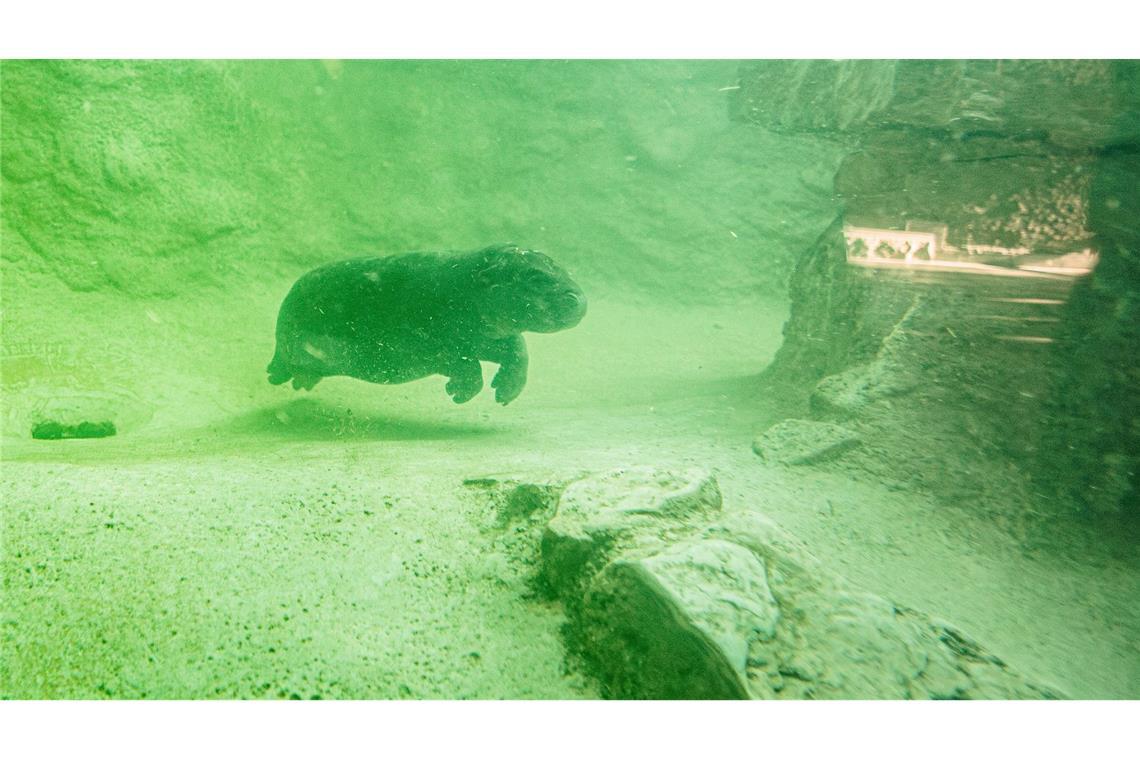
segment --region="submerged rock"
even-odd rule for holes
[[[547,512],[551,516],[562,490],[561,485],[530,483],[514,478],[480,477],[465,479],[462,483],[466,486],[485,490],[495,514],[495,524],[501,528],[511,524],[530,520]]]
[[[837,424],[796,419],[788,419],[773,425],[753,442],[753,451],[767,461],[792,465],[810,464],[837,457],[861,443],[858,434]]]
[[[557,513],[545,529],[541,544],[543,581],[556,595],[576,594],[583,575],[610,552],[633,543],[654,542],[688,524],[701,524],[701,520],[720,510],[722,500],[718,484],[710,474],[701,470],[671,472],[649,467],[638,467],[618,470],[580,480],[567,486],[558,502]]]
[[[816,386],[810,397],[810,404],[813,411],[821,414],[847,417],[855,414],[866,405],[879,400],[904,395],[914,390],[917,384],[915,380],[908,378],[897,368],[881,360],[854,366],[834,375],[824,377]]]
[[[891,698],[1054,698],[1062,695],[1021,675],[952,626],[858,588],[828,570],[795,539],[761,514],[745,510],[720,515],[719,489],[713,476],[696,470],[680,474],[646,468],[616,471],[569,485],[543,540],[542,561],[552,588],[567,606],[569,640],[601,681],[608,696],[622,698]]]
[[[765,568],[753,553],[727,540],[690,541],[644,559],[618,559],[607,566],[590,589],[585,606],[589,626],[596,632],[594,657],[625,665],[618,677],[635,694],[645,691],[659,698],[749,698],[747,666],[752,639],[774,636],[781,611],[768,586]]]
[[[50,440],[88,438],[100,438],[114,436],[117,432],[114,423],[109,421],[93,422],[87,421],[74,424],[66,424],[55,421],[42,421],[33,426],[30,436],[35,439]]]
[[[150,419],[153,409],[131,392],[116,387],[100,390],[70,387],[64,383],[28,382],[4,394],[3,426],[13,434],[26,435],[39,440],[52,440],[82,438],[103,438],[133,431]]]

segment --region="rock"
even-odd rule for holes
[[[764,61],[742,65],[740,73],[740,88],[733,104],[736,118],[779,132],[839,132],[860,128],[892,101],[896,62],[887,61]],[[843,97],[836,97],[837,92],[843,93]]]
[[[569,642],[602,682],[606,695],[621,698],[836,698],[1054,698],[1062,695],[1021,675],[952,626],[858,588],[825,568],[801,543],[762,515],[742,510],[719,516],[720,499],[715,480],[699,470],[675,475],[652,469],[622,470],[569,486],[545,540],[541,559],[567,609]]]
[[[791,465],[810,464],[837,457],[859,444],[861,439],[852,431],[837,424],[796,419],[788,419],[773,425],[754,441],[753,451],[767,461]]]
[[[31,433],[31,438],[43,440],[55,440],[71,438],[98,438],[114,436],[117,432],[114,423],[109,421],[95,422],[86,421],[71,425],[64,424],[54,421],[42,421],[33,426]]]
[[[1100,516],[1107,531],[1121,517],[1140,526],[1139,385],[1135,362],[1120,361],[1140,347],[1137,171],[1140,136],[1140,65],[1135,61],[804,61],[744,63],[735,97],[735,118],[770,131],[803,136],[831,135],[848,151],[835,176],[835,196],[842,206],[832,227],[800,256],[790,282],[790,315],[780,348],[757,392],[798,405],[809,395],[813,415],[838,419],[858,415],[862,431],[874,430],[876,456],[861,463],[879,479],[915,482],[942,501],[970,503],[1013,522],[1042,514],[1033,529],[1067,542],[1066,529],[1040,511],[1039,500],[1063,516]],[[909,264],[889,260],[900,248],[880,250],[873,235],[844,235],[853,228],[935,236]],[[910,296],[923,301],[923,314],[896,323],[894,352],[879,351]],[[1038,278],[1031,274],[1065,259],[1082,264]],[[987,265],[985,278],[954,269],[961,262]],[[1076,277],[1096,256],[1092,273]],[[905,394],[897,403],[874,403]],[[1016,470],[1033,478],[1008,477]]]
[[[854,415],[864,406],[874,400],[877,376],[879,375],[874,364],[860,364],[833,375],[826,376],[818,382],[809,399],[811,409],[818,414],[846,417]]]
[[[877,400],[905,395],[915,390],[919,383],[916,373],[907,369],[906,361],[909,325],[919,310],[921,300],[915,296],[908,308],[893,323],[879,342],[876,353],[870,361],[854,365],[840,372],[824,377],[818,382],[809,399],[812,410],[817,413],[844,416],[852,416],[866,405]]]
[[[812,411],[821,414],[845,417],[854,415],[866,405],[876,401],[908,394],[917,387],[917,381],[909,377],[899,368],[888,362],[878,361],[856,365],[836,374],[825,377],[818,382],[809,399]]]
[[[781,612],[769,589],[764,566],[750,551],[727,541],[707,540],[682,544],[649,558],[614,561],[605,569],[589,592],[585,605],[590,626],[596,631],[594,654],[610,662],[622,672],[611,672],[610,681],[628,685],[629,691],[618,696],[650,695],[656,698],[749,698],[747,664],[752,640],[773,637]]]
[[[67,438],[102,438],[130,432],[148,420],[153,413],[153,409],[135,395],[121,388],[110,386],[105,391],[45,383],[23,383],[19,387],[5,391],[4,427],[39,440],[55,440]]]
[[[704,517],[721,509],[721,496],[717,482],[708,472],[695,469],[673,473],[649,466],[616,470],[569,484],[559,500],[557,513],[547,526],[542,539],[543,579],[556,593],[562,593],[576,584],[586,567],[607,552],[628,543],[630,539],[653,542],[663,535],[696,518]]]
[[[704,528],[701,534],[702,538],[727,540],[746,548],[762,560],[769,575],[781,586],[791,582],[801,589],[815,589],[827,576],[827,572],[817,558],[810,554],[800,542],[767,517],[753,511],[737,512],[726,515]]]
[[[1041,453],[1037,458],[1038,482],[1062,496],[1054,503],[1105,519],[1106,530],[1119,535],[1118,519],[1125,518],[1140,537],[1140,364],[1133,358],[1140,354],[1140,223],[1140,153],[1122,150],[1100,157],[1089,191],[1089,227],[1097,232],[1101,259],[1092,274],[1075,285],[1060,320],[1064,330],[1058,343],[1057,375],[1051,379],[1048,406],[1039,417],[1047,421]],[[1132,104],[1140,103],[1140,66],[1131,77]],[[1135,112],[1120,115],[1140,123]]]
[[[541,484],[526,482],[514,478],[478,477],[465,479],[462,485],[486,490],[490,505],[495,513],[495,524],[501,528],[517,522],[531,520],[548,511],[552,513],[563,487],[557,484]]]
[[[1120,72],[1134,66],[1134,62],[1092,61],[964,61],[804,61],[779,62],[765,61],[743,65],[734,110],[737,118],[777,131],[851,133],[880,128],[907,128],[961,132],[996,132],[1024,136],[1041,136],[1065,148],[1084,149],[1136,138],[1136,125],[1114,121],[1114,114],[1129,104],[1119,86]]]

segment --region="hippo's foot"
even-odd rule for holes
[[[456,404],[466,403],[476,396],[483,388],[482,370],[478,362],[473,360],[460,365],[451,373],[450,378],[445,387],[446,391]]]
[[[524,366],[521,371],[511,369],[503,365],[496,374],[491,385],[496,390],[495,397],[498,403],[505,405],[516,399],[525,387],[527,376]]]
[[[322,379],[322,375],[301,372],[294,375],[292,381],[292,386],[294,390],[310,390]]]

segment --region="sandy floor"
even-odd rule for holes
[[[951,621],[1015,667],[1076,697],[1140,697],[1140,572],[1108,554],[1075,561],[1029,553],[969,512],[831,470],[766,466],[749,449],[757,422],[774,416],[772,405],[754,398],[754,379],[778,347],[784,304],[666,312],[633,305],[595,303],[586,322],[570,333],[531,337],[532,375],[520,401],[500,409],[486,392],[470,404],[456,407],[443,395],[441,378],[390,388],[333,378],[306,395],[263,384],[266,345],[240,342],[220,326],[200,344],[214,346],[209,363],[193,351],[164,363],[163,386],[149,400],[151,421],[111,440],[50,442],[5,439],[3,477],[5,578],[3,688],[4,697],[375,697],[568,698],[597,696],[588,680],[564,670],[559,610],[528,595],[533,546],[525,536],[500,528],[467,478],[511,475],[544,482],[629,463],[698,464],[717,471],[729,509],[760,509],[797,535],[835,569],[876,593]],[[194,316],[160,315],[165,326]]]

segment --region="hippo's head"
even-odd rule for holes
[[[536,251],[524,250],[512,245],[490,247],[479,253],[476,275],[479,307],[485,322],[501,333],[515,333],[525,331],[546,333],[559,331],[575,326],[585,315],[587,302],[584,294],[567,272],[546,255]]]

